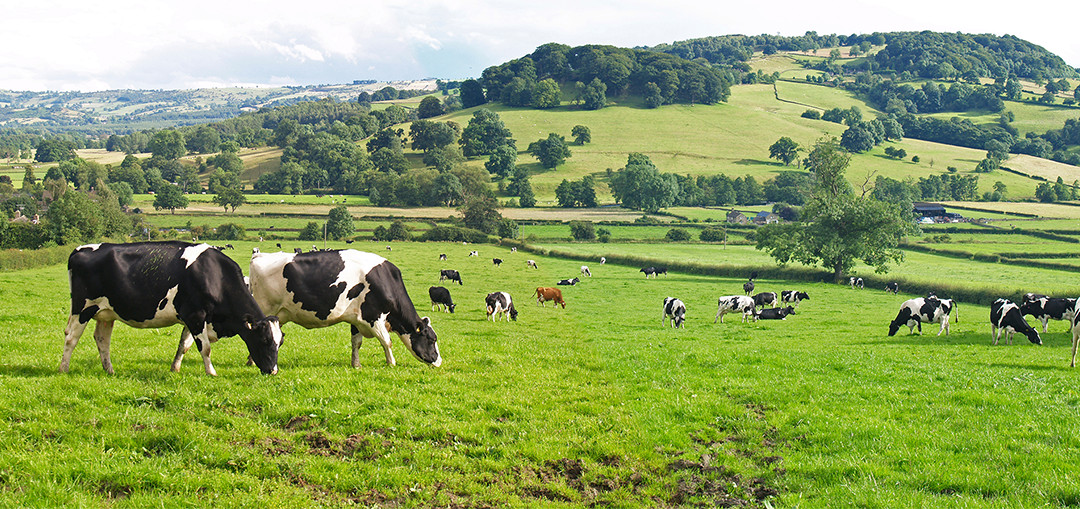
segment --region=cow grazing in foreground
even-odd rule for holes
[[[767,306],[773,306],[777,304],[777,294],[774,292],[763,292],[757,294],[752,297],[754,301],[756,307],[760,307],[764,308]]]
[[[433,311],[437,310],[452,313],[454,313],[456,305],[453,302],[449,290],[444,287],[438,286],[433,286],[429,288],[429,296],[432,303],[432,309]]]
[[[240,267],[226,255],[208,245],[173,241],[124,244],[91,244],[78,247],[69,257],[68,266],[71,300],[71,312],[65,330],[65,344],[59,371],[67,373],[73,351],[90,320],[97,320],[94,334],[103,368],[109,374],[115,373],[110,358],[110,343],[114,322],[118,320],[134,328],[157,328],[183,324],[178,348],[170,369],[178,372],[184,354],[194,343],[202,355],[206,374],[216,375],[210,357],[211,344],[220,338],[238,335],[246,343],[250,357],[264,374],[277,373],[278,350],[283,340],[278,318],[266,316],[247,290]]]
[[[554,303],[553,308],[561,305],[565,309],[566,305],[560,289],[549,287],[537,287],[535,294],[537,298],[537,303],[546,308],[546,301],[553,301]]]
[[[1042,333],[1048,333],[1048,320],[1068,320],[1070,327],[1075,310],[1077,299],[1073,298],[1053,298],[1040,295],[1034,298],[1034,294],[1026,294],[1033,297],[1025,298],[1019,309],[1022,315],[1031,315],[1042,322],[1043,326]]]
[[[900,326],[905,325],[909,326],[909,335],[917,325],[920,334],[922,334],[921,323],[940,323],[939,337],[943,331],[947,336],[949,332],[949,321],[951,313],[956,304],[952,299],[941,299],[931,296],[931,297],[911,299],[903,303],[897,317],[890,323],[889,336],[894,336]],[[958,307],[956,321],[958,322]]]
[[[459,285],[463,285],[460,274],[457,270],[444,269],[440,271],[440,281],[449,279],[451,281],[455,281],[459,283]]]
[[[781,302],[789,304],[793,304],[797,308],[802,300],[809,300],[808,294],[804,292],[786,290],[780,292]]]
[[[392,353],[390,332],[394,332],[417,359],[437,367],[442,363],[437,343],[437,336],[428,318],[419,316],[407,292],[399,268],[379,255],[359,251],[330,249],[296,255],[284,253],[261,254],[252,258],[250,268],[252,293],[261,308],[269,315],[275,315],[284,323],[293,322],[308,329],[325,327],[343,322],[351,324],[351,363],[354,368],[360,368],[359,349],[364,338],[378,338],[383,348],[387,364],[393,366],[396,362]]]
[[[536,262],[533,260],[526,260],[527,266],[531,267],[535,269],[538,269]]]
[[[667,296],[664,300],[664,312],[661,323],[665,325],[670,317],[670,323],[673,328],[680,328],[684,326],[686,311],[685,304],[679,299]]]
[[[886,284],[885,290],[886,292],[890,292],[894,294],[894,295],[898,294],[899,288],[898,283],[896,282],[890,282]]]
[[[746,296],[750,296],[753,291],[754,291],[755,287],[755,283],[751,280],[743,284],[743,289]]]
[[[588,266],[581,266],[581,273],[583,276],[592,277],[591,271],[590,270]]]
[[[567,279],[561,280],[556,284],[559,285],[567,285],[572,286],[576,285],[576,283],[580,281],[580,279],[576,277],[572,279]]]
[[[492,260],[494,265],[497,267],[501,266],[501,263],[503,263],[503,260],[498,258],[493,258]]]
[[[992,328],[992,344],[997,345],[1001,334],[1005,333],[1006,343],[1011,345],[1011,338],[1013,334],[1018,332],[1023,334],[1034,344],[1041,345],[1042,341],[1037,331],[1028,324],[1023,316],[1019,306],[1009,300],[1001,298],[992,303],[990,309],[990,320]]]
[[[749,316],[753,314],[755,307],[754,299],[749,296],[726,296],[718,298],[718,309],[714,324],[718,320],[723,324],[723,316],[730,312],[739,312],[743,314],[743,322],[747,321]]]
[[[778,307],[763,309],[754,313],[754,320],[771,319],[786,320],[786,316],[796,314],[795,309],[793,306],[782,307]]]
[[[858,288],[863,290],[864,286],[864,280],[860,277],[850,277],[849,282],[852,289]]]
[[[488,294],[485,299],[486,305],[487,316],[491,318],[493,322],[496,321],[496,315],[501,314],[505,314],[508,323],[511,319],[517,321],[518,312],[514,306],[510,295],[506,292],[494,292]]]

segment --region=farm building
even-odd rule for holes
[[[727,214],[726,220],[728,223],[735,224],[747,224],[749,221],[747,217],[742,213],[733,209]]]
[[[937,222],[941,223],[954,222],[960,222],[963,218],[962,214],[954,213],[948,213],[943,205],[935,203],[913,203],[915,217],[922,223],[930,223]]]
[[[760,225],[778,223],[780,220],[780,216],[774,213],[767,211],[761,211],[754,217],[753,222]]]

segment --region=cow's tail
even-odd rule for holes
[[[954,304],[955,314],[954,321],[955,323],[959,323],[959,307],[958,300],[954,300]]]

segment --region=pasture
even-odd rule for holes
[[[362,369],[349,368],[348,327],[306,330],[287,324],[277,376],[263,376],[243,363],[247,352],[237,337],[223,339],[213,347],[219,378],[205,377],[196,352],[190,352],[180,373],[168,372],[180,328],[140,331],[119,324],[111,342],[116,376],[104,375],[90,333],[84,334],[68,375],[56,374],[69,302],[64,266],[0,273],[3,353],[0,361],[0,506],[183,506],[334,507],[348,505],[416,507],[638,507],[748,504],[760,507],[1007,507],[1072,506],[1080,502],[1076,449],[1080,441],[1076,371],[1068,368],[1069,334],[1055,321],[1041,348],[1020,339],[1010,346],[991,346],[986,307],[961,304],[950,336],[935,337],[936,327],[926,326],[923,336],[885,333],[904,296],[831,284],[760,279],[758,291],[805,290],[812,297],[785,321],[741,323],[737,314],[713,325],[717,296],[741,294],[742,279],[673,273],[646,281],[636,267],[585,261],[595,276],[563,290],[567,309],[540,308],[530,297],[533,289],[575,276],[583,263],[489,245],[394,243],[392,252],[368,242],[354,245],[386,256],[401,268],[412,300],[422,315],[431,316],[445,361],[441,369],[423,366],[394,339],[399,366],[388,368],[374,339],[361,349]],[[482,296],[496,289],[511,292],[521,315],[516,323],[486,321]],[[689,307],[685,330],[661,327],[661,304],[665,296],[679,296]],[[458,307],[456,314],[428,313],[427,286],[448,286]],[[1080,292],[1059,274],[1044,270],[1041,279],[1024,281],[1033,273],[1011,275],[1017,288],[1047,290],[1042,283],[1055,280],[1065,295]],[[227,252],[246,268],[252,242],[233,242],[238,248]],[[463,286],[437,281],[440,268],[461,270]],[[655,258],[686,256],[672,245],[647,246]],[[945,267],[949,280],[968,278]],[[536,259],[539,269],[526,268],[525,259]]]

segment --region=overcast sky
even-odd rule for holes
[[[708,36],[769,33],[790,36],[815,31],[822,35],[925,30],[948,32],[1010,34],[1042,46],[1075,67],[1080,66],[1076,0],[1052,0],[1028,4],[1012,2],[962,2],[933,0],[843,0],[742,2],[627,0],[598,2],[555,0],[413,0],[357,1],[107,0],[100,2],[61,0],[12,1],[4,9],[4,28],[0,32],[0,89],[20,90],[182,89],[225,86],[341,84],[359,79],[394,80],[479,77],[484,68],[525,55],[544,43],[646,46]]]

